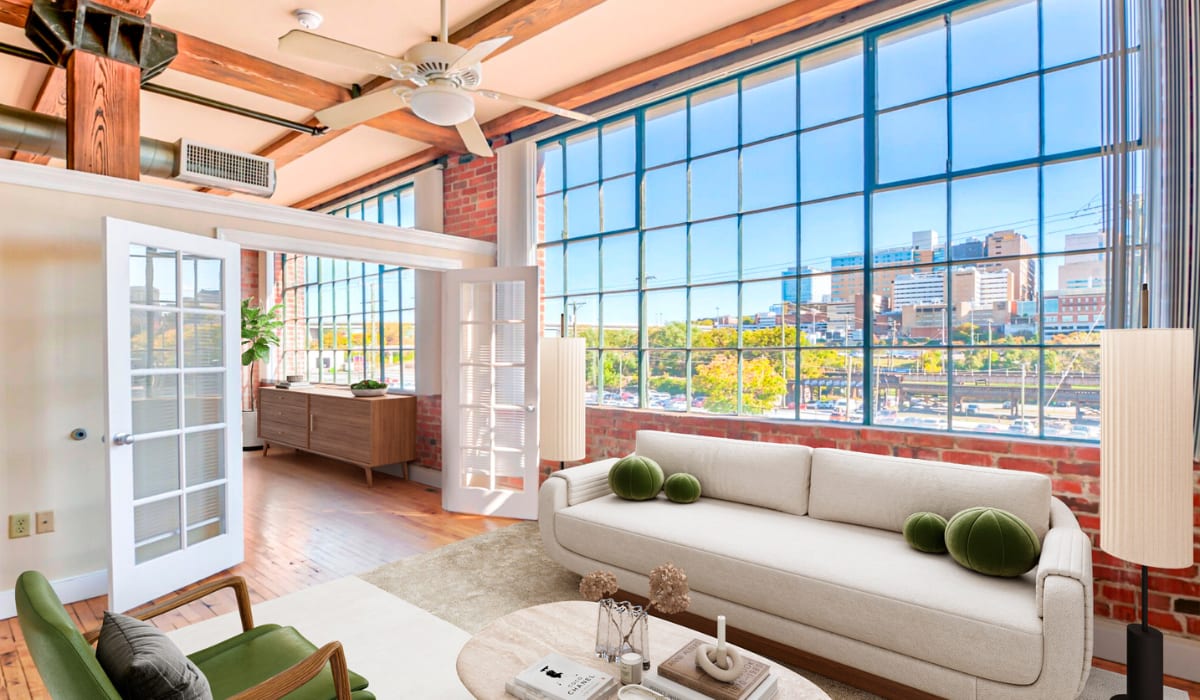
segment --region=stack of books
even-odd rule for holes
[[[284,389],[307,387],[312,385],[307,381],[285,381],[276,383],[275,388]]]
[[[559,654],[550,654],[529,667],[505,684],[507,693],[521,700],[602,700],[614,694],[619,682],[614,676],[569,659]]]
[[[744,658],[745,664],[741,676],[730,682],[721,682],[707,675],[695,663],[696,649],[707,643],[694,639],[658,666],[655,673],[650,673],[643,678],[642,684],[674,700],[771,700],[778,691],[778,677],[770,672],[770,666],[756,660]]]

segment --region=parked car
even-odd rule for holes
[[[1037,426],[1034,421],[1026,419],[1019,419],[1011,422],[1007,431],[1014,433],[1031,434],[1037,433]]]

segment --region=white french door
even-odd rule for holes
[[[445,322],[443,328],[443,506],[446,510],[536,520],[539,482],[537,392],[538,291],[536,267],[464,269],[445,273],[443,284]]]
[[[240,247],[232,243],[111,218],[104,219],[107,327],[106,352],[108,497],[110,530],[109,609],[122,612],[243,561],[240,354]]]

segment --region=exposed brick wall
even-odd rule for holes
[[[438,470],[442,470],[441,451],[441,429],[442,403],[440,395],[417,396],[417,460],[420,465]]]
[[[794,443],[989,467],[1042,473],[1051,476],[1054,494],[1069,505],[1092,540],[1095,583],[1095,614],[1100,617],[1130,622],[1136,618],[1135,598],[1140,590],[1140,570],[1099,550],[1099,450],[1096,446],[1026,440],[1008,440],[944,434],[909,432],[879,428],[805,424],[724,417],[690,416],[632,409],[588,408],[588,461],[627,454],[633,451],[635,432],[641,428],[757,441]],[[1151,623],[1164,631],[1200,639],[1200,565],[1186,570],[1151,570]],[[1196,560],[1200,564],[1200,465],[1197,465],[1194,501]]]
[[[259,294],[260,275],[259,270],[259,251],[243,249],[241,253],[240,263],[241,275],[241,299],[257,298]],[[251,368],[242,366],[242,402],[243,408],[249,408],[252,393],[251,384]]]
[[[496,159],[471,156],[452,156],[443,176],[444,216],[443,231],[448,234],[496,243],[497,217]],[[501,140],[492,144],[497,147],[504,144]]]

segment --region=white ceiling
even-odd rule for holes
[[[785,0],[609,0],[484,63],[486,87],[538,99],[636,60],[783,4]],[[395,55],[438,32],[439,9],[437,0],[177,0],[157,0],[151,12],[152,21],[343,85],[366,82],[371,77],[277,51],[276,38],[298,26],[291,13],[298,6],[318,10],[326,19],[317,33]],[[362,126],[278,170],[278,189],[271,201],[284,206],[425,148],[425,144]],[[183,137],[239,150],[255,151],[286,133],[281,127],[142,92],[142,134],[171,142]],[[310,110],[168,69],[153,82],[298,121],[309,119]],[[32,106],[46,68],[21,60],[0,55],[0,103],[26,108]],[[450,27],[460,26],[500,4],[503,0],[450,0]],[[477,116],[485,122],[514,108],[511,104],[479,99]],[[20,29],[0,24],[0,42],[30,46]]]

